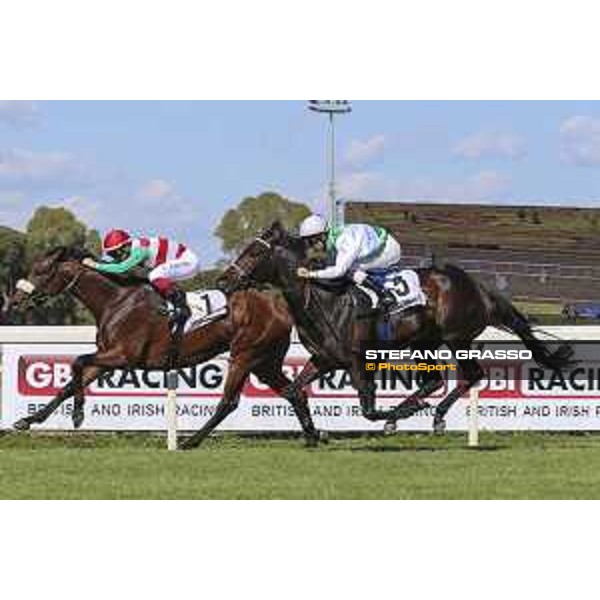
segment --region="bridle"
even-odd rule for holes
[[[63,294],[72,292],[75,287],[79,282],[83,275],[85,269],[81,268],[72,278],[67,284],[58,294]],[[31,287],[30,291],[24,290],[31,297],[35,296],[35,297],[40,299],[48,297],[48,293],[35,287],[26,280],[21,280],[22,285],[20,289],[24,289],[24,283]],[[56,276],[58,271],[58,264],[53,267],[53,268],[50,274],[45,279],[47,282]],[[17,285],[18,289],[19,285]]]
[[[71,280],[67,285],[62,291],[62,293],[70,293],[73,289],[79,282],[83,275],[85,268],[86,267],[82,267],[78,272]]]
[[[240,260],[244,258],[243,253],[228,266],[236,270],[241,279],[250,279],[251,274],[244,269],[239,263]],[[268,242],[259,236],[254,238],[254,242],[261,244],[269,253],[272,249],[272,245]]]

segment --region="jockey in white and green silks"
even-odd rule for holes
[[[335,264],[318,270],[299,269],[298,273],[300,277],[320,279],[336,279],[348,274],[352,276],[353,281],[375,291],[384,305],[395,302],[392,294],[378,285],[374,279],[369,276],[369,271],[386,269],[398,263],[401,258],[401,247],[395,238],[384,228],[365,224],[351,224],[341,227],[329,228],[325,220],[317,215],[311,215],[301,224],[299,233],[309,246],[321,246],[322,250],[327,250],[335,253]]]

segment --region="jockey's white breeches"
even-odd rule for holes
[[[397,240],[390,235],[387,239],[384,249],[375,257],[365,262],[357,261],[353,266],[353,278],[356,283],[360,284],[365,280],[367,272],[373,270],[385,269],[392,266],[400,261],[401,257],[401,247]]]
[[[151,271],[149,275],[150,282],[153,282],[159,279],[167,279],[173,281],[179,281],[189,279],[198,273],[200,269],[200,261],[194,252],[187,248],[184,253],[177,258],[166,262],[158,266]]]

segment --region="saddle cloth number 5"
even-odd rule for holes
[[[402,300],[411,293],[410,287],[406,280],[403,278],[402,274],[397,274],[387,283],[386,287],[397,297],[398,301]]]

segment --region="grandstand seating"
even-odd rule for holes
[[[438,265],[448,261],[459,265],[492,285],[496,285],[501,277],[506,284],[506,292],[522,298],[554,300],[564,302],[600,300],[600,209],[471,205],[414,204],[406,203],[358,203],[347,203],[345,219],[349,222],[370,222],[388,227],[402,243],[405,265],[416,266],[430,263],[433,256]]]

